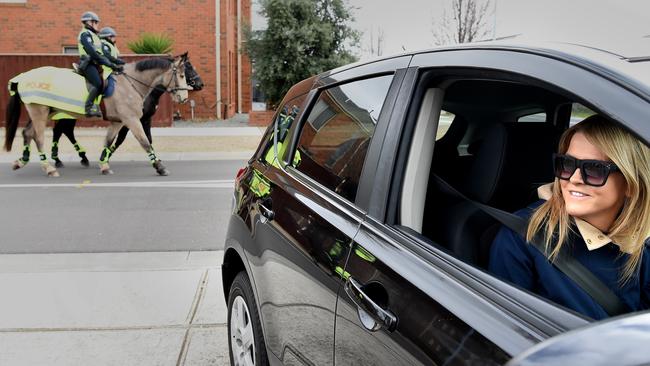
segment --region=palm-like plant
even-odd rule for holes
[[[169,36],[165,34],[143,33],[138,40],[127,43],[127,47],[133,52],[137,54],[167,54],[171,53],[174,40]]]

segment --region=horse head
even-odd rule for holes
[[[177,56],[172,59],[171,78],[167,89],[172,93],[174,100],[178,103],[185,103],[189,97],[188,90],[191,90],[187,83],[186,74],[186,63],[188,62],[187,53]]]
[[[191,63],[188,56],[187,57],[187,52],[184,54],[185,58],[185,78],[188,85],[194,90],[198,91],[203,89],[204,84],[201,78],[196,70]]]

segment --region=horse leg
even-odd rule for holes
[[[44,152],[44,142],[45,138],[44,134],[49,112],[49,107],[38,105],[26,104],[25,106],[32,119],[34,134],[34,139],[36,143],[39,154],[42,170],[49,176],[54,177],[58,177],[59,175],[58,171],[48,161],[45,153]]]
[[[100,170],[103,175],[108,175],[114,173],[110,168],[109,164],[109,160],[112,153],[110,147],[122,124],[118,122],[113,122],[109,127],[106,135],[104,147],[101,153],[99,162]]]
[[[21,158],[20,158],[13,163],[12,169],[15,170],[19,169],[25,166],[29,162],[31,149],[30,145],[34,135],[33,126],[31,119],[30,119],[25,127],[22,132],[24,142],[22,154]]]
[[[111,155],[115,152],[120,145],[124,142],[129,131],[129,130],[126,126],[122,126],[118,134],[116,139],[110,148],[111,150]]]
[[[86,151],[78,142],[74,134],[74,130],[76,125],[76,120],[72,119],[69,124],[67,124],[65,129],[63,132],[69,140],[73,145],[81,160],[80,162],[83,167],[88,168],[90,164],[88,159],[86,155]]]
[[[51,152],[51,157],[55,162],[55,168],[63,168],[64,166],[63,162],[59,159],[58,154],[59,149],[58,148],[59,140],[63,133],[64,129],[67,124],[69,120],[67,119],[60,119],[62,120],[55,121],[53,131],[53,138]]]
[[[169,174],[169,170],[162,164],[161,160],[156,157],[155,151],[153,147],[150,143],[141,125],[140,121],[136,120],[134,121],[130,121],[124,124],[131,129],[131,131],[140,144],[147,153],[151,163],[154,168],[158,174],[162,176],[166,176]]]

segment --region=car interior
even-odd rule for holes
[[[398,217],[400,225],[416,232],[463,261],[485,269],[488,265],[490,246],[501,224],[468,201],[442,190],[436,182],[442,180],[470,199],[509,212],[515,212],[538,200],[537,187],[553,181],[552,158],[562,133],[569,125],[574,100],[534,83],[483,77],[450,77],[424,82],[413,115],[413,135],[404,169]]]

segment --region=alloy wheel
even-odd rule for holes
[[[230,318],[231,350],[235,366],[255,366],[255,348],[254,335],[249,310],[247,304],[242,296],[238,296],[233,300]]]

